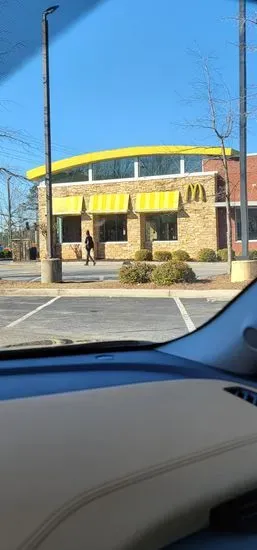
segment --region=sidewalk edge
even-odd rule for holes
[[[222,289],[204,290],[164,289],[91,289],[59,289],[61,288],[27,289],[17,288],[15,289],[0,289],[0,296],[7,296],[11,297],[18,296],[38,296],[53,297],[57,296],[64,297],[99,297],[140,298],[171,298],[175,297],[180,298],[198,298],[226,300],[230,300],[237,296],[241,291],[237,289]]]

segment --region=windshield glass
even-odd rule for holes
[[[78,0],[74,3],[64,0],[57,6],[48,6],[44,0],[37,2],[12,0],[0,3],[2,25],[0,57],[2,64],[0,87],[1,118],[0,179],[1,192],[0,229],[0,347],[53,345],[118,340],[165,342],[189,333],[215,315],[257,275],[257,151],[255,134],[256,118],[256,20],[253,1],[246,4],[231,0],[173,2],[169,0]]]

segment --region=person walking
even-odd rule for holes
[[[95,266],[97,264],[91,254],[91,250],[94,250],[94,242],[92,237],[90,234],[89,230],[86,231],[85,246],[87,255],[86,258],[86,264],[84,265],[88,265],[90,260],[92,261]]]

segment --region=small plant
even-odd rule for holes
[[[252,260],[257,260],[257,250],[251,250],[249,253],[249,259]]]
[[[12,250],[8,248],[4,248],[4,249],[0,251],[0,258],[5,259],[11,259],[12,257]]]
[[[214,250],[209,248],[204,248],[200,250],[198,254],[198,261],[203,262],[215,262],[217,259],[216,254]]]
[[[161,286],[167,286],[172,284],[181,282],[192,283],[196,280],[195,274],[191,268],[184,262],[178,262],[170,261],[156,267],[152,273],[151,279],[156,285]]]
[[[154,252],[154,260],[159,261],[157,262],[161,262],[170,261],[172,258],[172,253],[169,251],[163,250],[159,250]]]
[[[151,276],[155,268],[155,265],[150,265],[146,263],[136,263],[129,265],[124,265],[120,268],[119,273],[119,281],[124,284],[134,284],[147,283],[151,281]]]
[[[190,261],[190,256],[185,250],[179,249],[175,251],[174,251],[172,256],[174,261]]]
[[[142,249],[135,252],[135,261],[143,262],[146,261],[152,261],[152,253],[150,250],[146,249]]]
[[[226,248],[222,249],[219,249],[217,252],[217,259],[218,261],[227,262],[228,260],[228,249]],[[233,250],[231,251],[232,259],[233,261],[235,258],[235,251]]]

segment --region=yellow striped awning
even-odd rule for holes
[[[129,194],[101,194],[97,195],[93,195],[90,197],[89,204],[88,212],[95,214],[126,213],[128,212],[129,200]]]
[[[57,197],[59,198],[54,197],[52,202],[53,206],[53,215],[59,216],[64,215],[80,215],[84,207],[84,196],[69,196],[67,197]]]
[[[179,191],[163,191],[165,192],[160,192],[140,193],[136,195],[136,203],[135,212],[158,212],[173,211],[177,211],[179,206]]]

